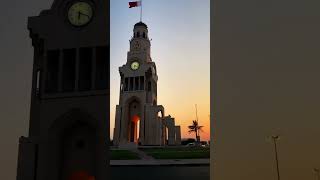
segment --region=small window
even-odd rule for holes
[[[143,34],[143,38],[146,38],[146,35],[144,31]]]
[[[140,32],[137,32],[137,36],[139,39],[140,35]]]

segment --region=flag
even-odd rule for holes
[[[141,1],[135,1],[133,2],[129,2],[129,8],[141,6]]]

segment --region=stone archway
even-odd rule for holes
[[[96,149],[95,144],[95,130],[87,124],[82,122],[78,122],[73,125],[74,126],[67,128],[62,136],[62,152],[63,160],[61,161],[62,173],[63,180],[80,180],[94,179],[95,175],[95,153]]]
[[[50,155],[49,159],[50,163],[50,169],[57,169],[55,167],[59,167],[57,172],[52,172],[58,176],[54,177],[50,177],[52,179],[71,180],[75,179],[79,180],[84,179],[88,180],[88,179],[92,180],[96,179],[97,174],[96,169],[98,158],[97,153],[99,148],[98,143],[98,129],[99,127],[96,120],[87,113],[79,109],[74,109],[69,111],[59,118],[54,121],[49,131],[49,140],[50,142],[48,151]]]
[[[139,138],[140,122],[140,117],[138,115],[134,115],[131,117],[130,138],[130,142],[138,143]]]
[[[128,142],[138,144],[141,130],[140,129],[140,122],[142,109],[140,101],[136,98],[134,98],[129,101],[128,104],[128,129],[127,127]]]

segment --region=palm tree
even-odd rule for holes
[[[199,126],[198,121],[194,120],[193,121],[192,125],[188,126],[189,130],[189,131],[187,132],[192,133],[194,132],[196,136],[196,140],[199,145],[199,141],[200,139],[198,137],[199,131],[202,131],[203,126]]]

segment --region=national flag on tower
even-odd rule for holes
[[[141,6],[141,1],[136,1],[132,2],[129,2],[129,8],[137,7]]]

